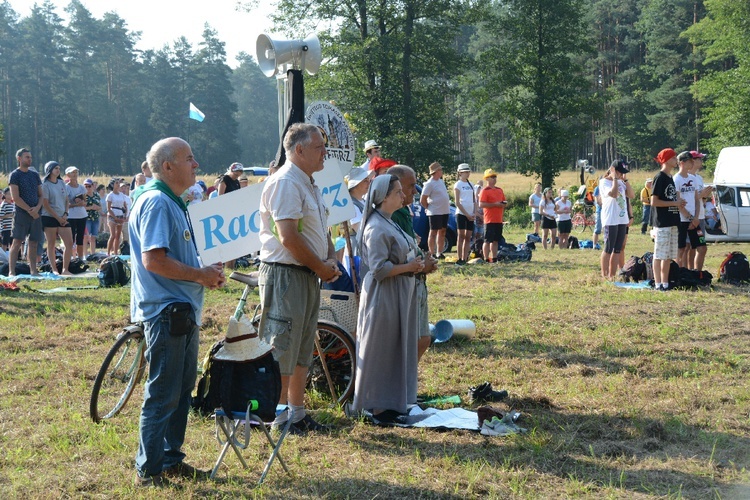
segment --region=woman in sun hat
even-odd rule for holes
[[[471,172],[470,167],[466,162],[458,165],[457,171],[459,179],[453,186],[454,198],[457,211],[456,218],[458,234],[457,249],[458,258],[456,264],[461,265],[466,264],[469,259],[471,237],[474,231],[474,222],[478,206],[474,191],[474,187],[468,179]]]

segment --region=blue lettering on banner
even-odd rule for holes
[[[237,217],[233,217],[225,227],[225,221],[223,217],[219,215],[214,215],[198,221],[203,224],[204,233],[206,238],[204,250],[209,250],[219,245],[223,245],[247,236],[250,233],[259,233],[259,209],[247,216],[243,215]]]
[[[348,203],[348,199],[339,199],[338,197],[341,190],[342,184],[338,183],[328,187],[324,187],[322,190],[322,195],[325,196],[329,194],[332,194],[334,198],[330,206],[337,207],[345,207]]]

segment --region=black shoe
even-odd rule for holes
[[[175,478],[180,477],[190,479],[197,481],[201,481],[209,479],[210,473],[212,472],[198,469],[184,462],[181,462],[162,471],[162,475],[168,478]]]
[[[485,382],[475,387],[470,387],[468,393],[469,399],[474,402],[483,401],[494,402],[501,401],[509,396],[507,390],[495,391],[493,390],[491,385],[489,382]]]
[[[398,412],[394,410],[385,410],[385,411],[372,415],[372,421],[378,425],[406,425],[407,423],[406,419],[407,415]]]
[[[300,435],[305,435],[308,431],[317,432],[328,432],[330,429],[330,427],[321,424],[312,419],[309,415],[305,415],[303,419],[297,422],[292,423],[289,429],[289,434]]]
[[[442,254],[436,254],[435,257],[436,259],[441,260],[445,260],[445,255],[441,253]]]
[[[165,488],[173,486],[162,474],[158,474],[149,476],[141,476],[136,472],[134,480],[134,485],[139,488]]]

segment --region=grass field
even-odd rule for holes
[[[447,262],[430,280],[430,319],[469,318],[478,325],[473,340],[454,340],[430,349],[420,367],[420,394],[461,395],[467,408],[466,388],[486,380],[511,392],[507,402],[494,404],[500,410],[518,409],[529,434],[493,439],[472,433],[380,428],[345,418],[342,411],[313,398],[314,415],[336,427],[330,435],[290,436],[282,449],[292,473],[288,477],[276,463],[262,487],[254,490],[262,463],[259,451],[245,453],[252,469],[244,471],[235,456],[228,456],[216,482],[182,483],[180,491],[155,492],[153,497],[422,498],[750,498],[750,388],[746,382],[750,368],[749,290],[719,283],[710,291],[660,293],[619,289],[599,279],[598,253],[590,250],[538,251],[528,263],[456,267]],[[138,401],[131,401],[123,414],[104,424],[93,424],[88,417],[88,400],[94,376],[117,331],[128,322],[128,289],[83,290],[49,295],[33,291],[60,283],[24,283],[22,292],[0,292],[0,488],[0,498],[105,498],[143,495],[132,490],[133,461],[137,445]],[[235,283],[208,293],[200,356],[220,337],[242,289]],[[212,421],[191,416],[185,450],[192,465],[210,469],[218,453]],[[715,274],[724,253],[734,249],[750,254],[750,245],[710,245],[706,267]],[[649,239],[635,233],[625,253],[639,255],[652,248]],[[510,242],[522,242],[526,228],[510,227],[507,236]],[[81,279],[70,284],[92,285]]]

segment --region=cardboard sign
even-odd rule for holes
[[[259,209],[261,196],[265,181],[221,196],[216,197],[194,205],[190,204],[188,208],[194,231],[198,250],[204,265],[231,260],[260,251],[260,218]],[[315,173],[313,177],[323,196],[324,203],[329,210],[328,220],[329,226],[353,218],[355,211],[347,188],[337,164],[333,163],[325,166],[323,171]]]
[[[260,226],[259,205],[265,181],[188,207],[198,250],[204,265],[227,261],[258,252],[261,248],[259,236]],[[317,101],[308,108],[307,121],[318,126],[327,142],[327,153],[323,170],[312,175],[322,194],[324,203],[329,211],[327,224],[332,225],[354,218],[355,210],[344,179],[344,174],[350,171],[354,158],[354,140],[348,125],[339,110],[327,102]]]
[[[306,122],[318,126],[326,142],[327,155],[324,162],[326,166],[334,164],[338,165],[342,176],[346,175],[353,166],[355,154],[355,139],[342,113],[331,103],[324,101],[315,101],[308,107],[305,118]]]

